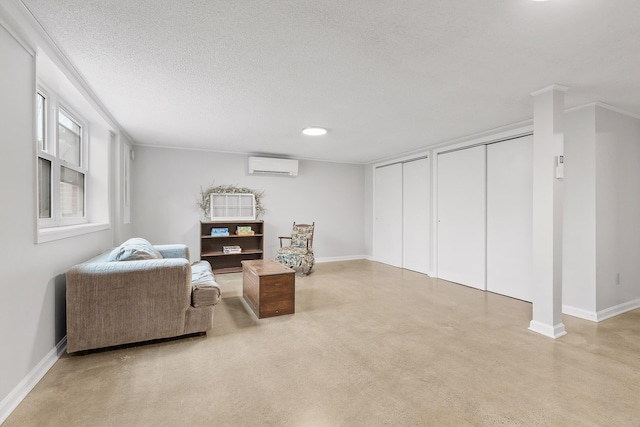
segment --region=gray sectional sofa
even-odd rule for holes
[[[168,245],[150,246],[146,250],[139,250],[142,239],[130,239],[121,246],[71,268],[66,274],[67,324],[67,352],[71,353],[79,351],[203,332],[212,328],[215,305],[220,301],[221,295],[208,262],[202,261],[193,264],[189,264],[189,249],[184,245]]]

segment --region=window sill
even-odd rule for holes
[[[58,227],[42,228],[38,230],[37,239],[37,243],[43,243],[91,233],[109,229],[110,225],[107,223],[90,223],[86,224]]]

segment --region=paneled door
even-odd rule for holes
[[[486,241],[485,237],[486,225],[486,166],[485,145],[439,154],[437,160],[437,276],[446,280],[480,289],[486,290]]]
[[[487,147],[487,290],[526,301],[532,301],[532,245],[533,161],[532,157],[533,137],[527,136],[518,139],[492,144]]]
[[[423,158],[403,163],[403,185],[402,189],[403,199],[402,239],[403,247],[402,267],[411,270],[425,274],[429,274],[430,258],[430,248],[429,231],[430,217],[429,213],[430,179],[429,158]]]
[[[374,221],[375,230],[374,241],[374,260],[397,267],[402,267],[402,222],[403,218],[402,211],[402,186],[403,176],[401,163],[375,168]]]

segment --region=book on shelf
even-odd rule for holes
[[[238,254],[242,252],[242,251],[241,247],[236,245],[237,246],[224,246],[222,247],[224,255],[225,254]]]
[[[237,226],[236,233],[237,235],[242,236],[255,235],[255,233],[252,229],[251,226]]]
[[[211,236],[229,236],[229,233],[228,228],[212,228],[211,231]]]

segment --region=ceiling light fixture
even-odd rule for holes
[[[302,134],[309,136],[320,136],[324,135],[328,132],[325,128],[317,127],[307,127],[302,130]]]

